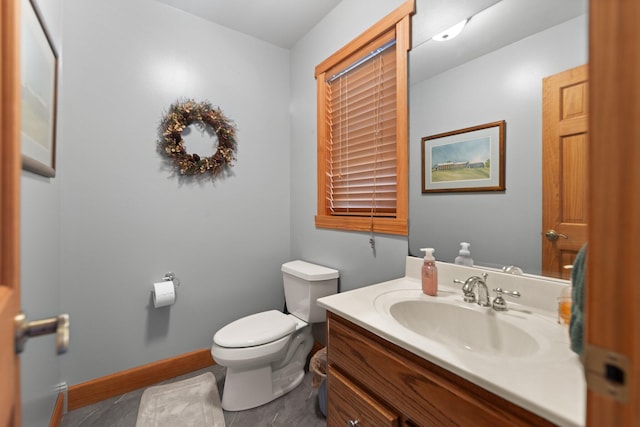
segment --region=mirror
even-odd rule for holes
[[[436,259],[453,263],[462,242],[469,242],[472,257],[476,265],[498,268],[515,264],[526,273],[541,274],[542,180],[542,78],[588,62],[588,16],[586,0],[470,0],[456,3],[446,0],[416,0],[416,13],[413,18],[413,47],[409,54],[410,161],[409,186],[409,250],[411,255],[421,256],[420,247],[434,247]],[[421,138],[502,120],[506,121],[506,150],[505,192],[432,193],[422,194],[421,189]],[[470,18],[463,32],[454,39],[438,43],[430,37],[465,19]]]

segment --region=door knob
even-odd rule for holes
[[[24,313],[21,313],[14,317],[15,341],[15,351],[18,355],[23,351],[28,338],[49,334],[56,333],[56,348],[57,354],[63,354],[68,350],[69,342],[69,314],[62,314],[56,317],[34,321],[28,321]]]
[[[559,238],[569,239],[568,238],[568,236],[564,234],[558,233],[555,230],[551,229],[546,232],[545,235],[546,238],[551,241],[555,241]]]

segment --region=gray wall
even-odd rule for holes
[[[21,177],[21,305],[29,320],[35,320],[55,316],[61,312],[60,303],[60,282],[59,278],[60,262],[60,180],[42,177],[23,170]],[[54,387],[61,382],[60,358],[55,356],[55,337],[51,335],[29,340],[21,357],[21,376],[22,424],[27,427],[48,425],[56,397]],[[37,1],[56,50],[61,52],[62,0]],[[30,7],[27,2],[23,2],[22,8]]]
[[[197,349],[210,347],[214,331],[238,317],[268,309],[282,309],[284,303],[280,265],[290,259],[289,132],[289,51],[228,29],[151,0],[65,0],[64,5],[64,41],[61,140],[58,150],[61,187],[61,259],[62,309],[71,314],[71,349],[61,360],[63,377],[70,385]],[[238,160],[230,176],[215,181],[175,177],[156,150],[157,130],[162,114],[178,97],[190,97],[217,105],[238,125]],[[176,305],[160,309],[151,308],[151,286],[170,270],[181,279]]]
[[[583,16],[529,37],[410,87],[410,250],[412,255],[420,256],[419,247],[434,247],[436,259],[452,262],[458,253],[459,241],[471,242],[471,254],[475,262],[487,265],[519,265],[527,272],[539,274],[541,261],[542,142],[542,78],[587,62],[587,18]],[[506,191],[497,193],[421,193],[421,137],[496,121],[506,120]]]
[[[21,212],[21,306],[29,320],[36,320],[55,316],[60,313],[59,248],[60,239],[59,210],[59,181],[36,176],[28,172],[23,172],[21,180],[22,191]],[[29,340],[21,357],[21,374],[22,386],[21,393],[23,422],[24,426],[45,425],[44,420],[49,420],[55,401],[53,389],[61,380],[60,367],[60,359],[55,352],[55,335],[49,335]]]
[[[291,244],[292,256],[333,267],[341,271],[340,286],[343,291],[401,276],[404,271],[404,261],[408,252],[407,237],[401,236],[375,235],[376,247],[375,255],[369,244],[370,234],[320,229],[315,229],[314,216],[317,212],[316,159],[317,141],[316,126],[316,81],[314,77],[314,67],[402,3],[402,1],[383,1],[351,0],[341,2],[327,17],[294,46],[291,52],[291,204]]]

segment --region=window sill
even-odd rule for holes
[[[315,218],[315,224],[317,228],[321,228],[345,230],[367,232],[371,232],[371,217],[365,217],[332,216],[324,215],[317,215]],[[373,232],[376,233],[400,235],[408,236],[408,223],[406,219],[390,218],[373,218]]]

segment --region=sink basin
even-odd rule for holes
[[[388,315],[402,326],[419,335],[449,346],[455,346],[472,352],[491,356],[526,357],[536,354],[540,348],[538,340],[524,329],[508,321],[504,313],[499,313],[492,310],[462,303],[437,302],[433,299],[410,299],[392,302],[387,305]]]

